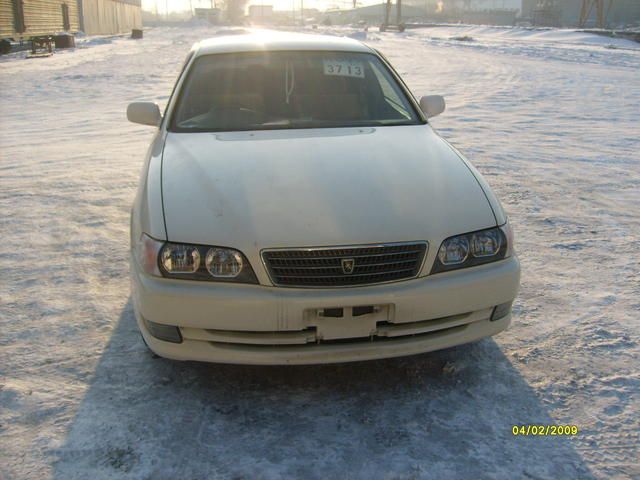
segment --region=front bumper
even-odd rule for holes
[[[356,361],[410,355],[450,347],[493,335],[505,329],[511,321],[510,313],[492,322],[491,316],[495,306],[513,301],[517,293],[520,271],[517,258],[512,257],[496,263],[400,282],[366,287],[331,289],[302,289],[175,280],[151,277],[138,270],[136,263],[132,262],[132,289],[137,321],[141,331],[151,349],[161,356],[174,359],[246,364],[312,364]],[[181,344],[162,341],[151,335],[145,322],[178,326],[182,337]],[[351,307],[372,306],[373,312],[357,316]],[[343,316],[337,318],[324,315],[341,308]]]

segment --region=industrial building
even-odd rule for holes
[[[220,23],[221,15],[221,10],[217,8],[194,8],[194,17],[200,20],[205,21],[211,24],[215,25]]]
[[[514,25],[519,12],[519,8],[483,8],[493,4],[484,0],[477,0],[473,1],[467,0],[402,0],[401,15],[401,22],[463,23],[495,25]],[[349,10],[333,10],[325,12],[323,18],[334,24],[349,23],[364,21],[373,25],[383,23],[385,16],[386,6],[382,3],[360,7]],[[397,0],[392,0],[391,17],[395,21]],[[515,4],[512,2],[500,2],[510,6]]]
[[[533,25],[559,27],[593,27],[598,25],[596,2],[592,0],[522,0],[522,8],[521,15],[522,19],[530,21]],[[622,27],[628,25],[640,24],[640,0],[602,0],[602,5],[604,21],[602,26],[612,28]],[[581,14],[585,5],[587,8],[585,18],[581,20]]]
[[[268,21],[274,17],[274,11],[272,5],[262,5],[250,5],[249,7],[248,14],[249,20],[256,21]]]
[[[9,38],[17,40],[63,32],[74,33],[82,31],[88,34],[113,34],[129,32],[133,29],[142,29],[141,4],[140,0],[0,0],[0,39]]]
[[[618,28],[627,26],[640,25],[640,0],[402,0],[402,20],[407,22],[416,21],[424,21],[438,23],[458,23],[498,25],[514,25],[519,22],[527,22],[534,26],[557,27],[587,27]],[[384,0],[377,4],[346,10],[336,10],[327,12],[324,17],[333,23],[348,23],[358,21],[365,21],[372,24],[380,23],[384,17]],[[394,14],[397,0],[392,0]]]
[[[129,32],[133,29],[142,29],[141,0],[78,0],[80,16],[80,30],[88,34],[112,34]]]
[[[329,10],[323,14],[323,19],[335,25],[352,23],[360,21],[364,21],[371,24],[376,25],[380,24],[383,20],[385,15],[385,6],[381,3],[357,8],[349,10]],[[416,18],[420,19],[424,18],[426,13],[423,8],[403,4],[402,11],[402,18],[406,20]],[[395,6],[392,14],[395,15]]]

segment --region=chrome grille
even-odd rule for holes
[[[307,248],[284,250],[266,250],[262,252],[262,258],[274,285],[289,287],[332,287],[365,285],[409,279],[418,276],[427,248],[427,242],[415,242],[364,246],[321,248]]]

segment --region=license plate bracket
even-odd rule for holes
[[[393,310],[391,305],[359,305],[355,306],[316,308],[305,310],[305,322],[307,326],[316,328],[318,340],[328,340],[350,338],[365,338],[374,335],[377,329],[377,323],[389,321]]]

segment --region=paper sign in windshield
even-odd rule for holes
[[[341,60],[324,60],[323,63],[325,75],[340,76],[351,77],[364,78],[364,68],[363,63],[359,61]]]

